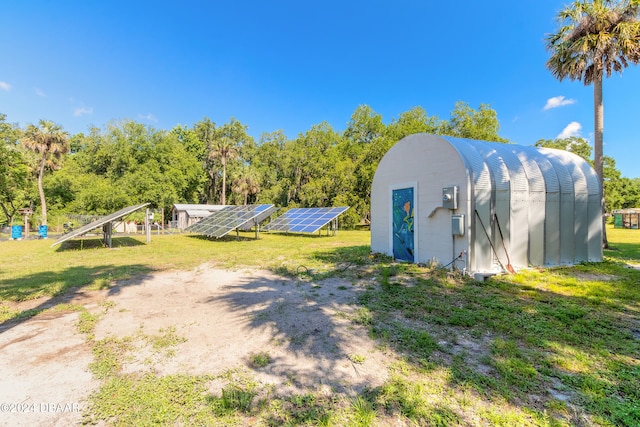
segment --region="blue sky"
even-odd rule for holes
[[[545,35],[557,30],[556,14],[566,2],[562,0],[508,0],[447,2],[426,0],[367,1],[353,0],[312,2],[284,0],[262,1],[132,1],[28,0],[4,2],[0,16],[0,112],[22,127],[43,118],[57,123],[70,133],[86,132],[90,125],[102,127],[113,120],[132,119],[159,129],[169,129],[179,124],[189,126],[207,116],[219,125],[234,117],[247,126],[254,137],[281,129],[290,139],[324,121],[343,131],[357,105],[368,104],[388,123],[416,105],[424,108],[428,115],[448,119],[457,101],[464,101],[476,110],[482,102],[497,110],[502,136],[522,145],[532,145],[539,139],[553,139],[563,134],[593,139],[593,90],[579,82],[558,82],[546,69]],[[633,66],[604,82],[605,124],[605,154],[613,157],[624,177],[640,177],[640,67]]]

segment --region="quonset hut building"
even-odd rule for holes
[[[392,255],[397,260],[420,263],[434,263],[461,270],[470,275],[490,275],[510,269],[544,266],[571,265],[582,261],[602,261],[602,193],[596,173],[585,160],[574,154],[561,150],[523,146],[424,134],[415,134],[406,137],[394,145],[380,161],[373,180],[371,196],[371,251]]]

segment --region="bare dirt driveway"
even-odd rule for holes
[[[278,393],[298,393],[307,391],[350,394],[382,384],[387,377],[387,367],[393,355],[376,347],[376,343],[368,338],[366,329],[351,321],[362,286],[338,279],[330,279],[320,282],[282,277],[266,271],[246,270],[230,271],[203,265],[191,271],[167,271],[134,278],[101,291],[76,290],[62,298],[26,302],[24,307],[50,305],[49,309],[27,320],[0,325],[0,385],[0,425],[23,426],[45,425],[64,426],[81,423],[88,399],[102,384],[88,368],[94,359],[87,335],[78,331],[79,311],[70,310],[68,303],[82,307],[96,315],[94,342],[107,338],[130,338],[133,348],[122,367],[123,372],[148,372],[161,375],[178,373],[192,375],[206,374],[214,376],[231,369],[248,369],[254,380]],[[179,338],[169,353],[155,350],[146,337],[161,335],[168,332]],[[268,354],[271,363],[261,368],[252,368],[250,357],[258,353]],[[211,382],[211,393],[219,393],[223,383]]]

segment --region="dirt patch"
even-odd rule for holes
[[[618,276],[613,275],[598,273],[576,272],[572,274],[581,281],[602,281],[606,282],[618,279]]]
[[[191,271],[176,271],[157,273],[140,280],[119,283],[108,290],[78,293],[64,301],[83,305],[88,311],[99,316],[95,329],[95,339],[132,337],[133,349],[125,360],[124,372],[150,372],[160,375],[179,373],[218,375],[232,369],[248,370],[253,379],[279,394],[298,393],[307,391],[354,394],[366,387],[379,387],[387,378],[387,367],[394,355],[378,348],[364,327],[354,324],[350,319],[356,307],[357,295],[364,289],[347,280],[331,279],[320,282],[285,278],[266,271],[227,271],[204,265]],[[67,313],[50,310],[29,320],[0,329],[1,371],[0,403],[35,405],[24,410],[15,406],[13,412],[2,412],[0,423],[12,425],[67,425],[79,423],[89,395],[101,385],[88,370],[89,364],[93,359],[90,346],[77,330],[78,312]],[[181,339],[168,351],[153,348],[148,337],[161,336],[169,330]],[[268,354],[271,362],[261,368],[252,367],[251,356],[258,353]],[[211,386],[214,394],[223,386],[222,382]]]
[[[36,317],[7,329],[0,331],[0,374],[2,378],[0,385],[0,425],[27,426],[40,425],[63,426],[78,423],[81,419],[81,411],[90,392],[99,386],[87,368],[92,359],[92,353],[83,336],[77,333],[76,328],[78,313],[57,313],[57,317]]]

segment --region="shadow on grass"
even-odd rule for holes
[[[347,263],[360,266],[371,264],[375,257],[371,254],[370,245],[361,245],[359,246],[341,247],[321,252],[314,253],[311,257],[320,261],[336,265]]]
[[[284,349],[300,361],[291,365],[292,358],[272,356],[266,369],[269,375],[278,376],[298,389],[315,389],[322,384],[327,385],[337,393],[346,393],[354,390],[361,391],[369,384],[367,378],[358,374],[358,370],[349,359],[349,351],[353,325],[342,317],[333,314],[342,310],[343,304],[352,304],[355,300],[354,294],[362,291],[345,285],[343,280],[324,281],[285,277],[263,277],[258,274],[226,287],[224,293],[212,297],[206,302],[211,303],[223,302],[233,313],[241,313],[249,318],[249,330],[272,330],[271,344],[280,351]],[[362,253],[362,248],[346,249]],[[340,255],[335,255],[336,261]]]
[[[304,277],[319,280],[337,276],[344,277],[349,275],[344,273],[348,273],[360,269],[372,264],[376,258],[370,254],[370,248],[368,245],[341,247],[319,252],[315,252],[310,255],[310,260],[319,261],[331,267],[327,270],[319,273],[305,265],[299,265],[294,268],[290,266],[279,266],[272,269],[275,273],[289,277],[296,277],[300,278]]]
[[[322,230],[319,232],[314,233],[310,233],[282,232],[278,232],[274,231],[264,232],[266,234],[286,236],[292,238],[309,239],[328,238],[332,238],[332,235],[327,235],[326,230]]]
[[[83,295],[89,285],[93,290],[108,289],[110,295],[119,292],[120,286],[112,286],[114,281],[126,279],[127,286],[140,284],[152,270],[147,266],[138,264],[120,266],[108,265],[91,267],[77,266],[71,267],[55,272],[44,272],[26,275],[21,277],[0,281],[0,301],[8,301],[19,302],[44,297],[48,297],[36,306],[24,311],[17,312],[9,318],[0,323],[0,334],[44,310],[52,308],[57,305],[67,303]]]
[[[239,234],[232,232],[219,238],[197,234],[188,235],[189,237],[200,240],[219,242],[253,241],[256,241],[255,232],[243,231]],[[286,236],[290,238],[310,239],[327,238],[331,238],[332,236],[314,234],[292,233],[281,233],[260,231],[257,240],[260,240],[260,235],[277,235]]]
[[[603,250],[605,256],[612,257],[622,260],[640,262],[640,245],[636,243],[623,243],[617,242],[614,244],[610,244],[608,249]]]
[[[367,385],[364,378],[354,378],[353,371],[345,368],[349,363],[348,355],[344,349],[348,335],[345,325],[338,322],[326,312],[335,306],[332,301],[324,300],[314,293],[309,283],[299,283],[289,278],[280,282],[269,279],[254,278],[231,291],[220,298],[236,312],[251,312],[250,328],[259,330],[265,328],[273,330],[272,343],[279,348],[294,354],[300,363],[290,364],[285,358],[273,357],[269,364],[268,373],[288,380],[295,387],[314,389],[319,384],[327,384],[336,392],[343,393],[347,389],[361,389]]]
[[[104,243],[101,238],[83,237],[62,242],[56,249],[57,252],[88,249],[102,248],[109,249]],[[145,243],[135,238],[126,236],[112,238],[112,248],[138,246],[145,245]]]
[[[485,414],[487,421],[505,424],[527,422],[538,424],[589,424],[640,425],[640,389],[636,386],[640,380],[640,272],[626,267],[622,262],[604,262],[550,270],[530,284],[513,282],[509,276],[482,283],[442,270],[395,263],[389,258],[369,253],[369,246],[356,246],[315,253],[313,258],[336,266],[328,277],[340,271],[339,265],[348,265],[362,277],[375,277],[376,286],[370,286],[360,295],[360,302],[367,311],[358,321],[369,326],[372,337],[393,348],[421,374],[446,369],[449,374],[449,392],[464,394],[471,391],[487,402],[507,402],[521,412],[503,414],[499,405]],[[431,404],[420,395],[428,386],[417,376],[408,375],[405,379],[391,378],[384,386],[368,390],[361,395],[374,407],[390,416],[404,416],[418,423],[463,423],[472,420],[459,410],[460,402]],[[545,281],[561,288],[557,292],[548,290]]]
[[[197,234],[189,235],[187,237],[197,240],[216,242],[226,243],[227,242],[250,241],[256,241],[255,237],[250,237],[244,234],[240,235],[232,234],[228,234],[220,238],[218,238]]]
[[[585,280],[585,273],[611,274],[610,282],[597,292],[587,290],[584,296],[557,293],[540,288],[498,279],[482,283],[436,271],[413,275],[408,285],[400,276],[412,275],[410,266],[386,264],[378,266],[379,288],[366,290],[360,301],[369,310],[372,335],[396,349],[420,372],[444,368],[450,372],[449,388],[463,392],[471,389],[489,401],[507,401],[541,424],[567,419],[572,424],[583,424],[586,415],[597,423],[632,426],[640,425],[640,390],[637,386],[640,379],[640,308],[640,273],[613,263],[598,264],[562,269],[560,274],[571,278],[573,283]],[[408,416],[418,422],[431,422],[430,415],[424,420],[417,410],[419,389],[408,381],[399,385],[392,382],[371,392],[369,399],[393,413]],[[450,422],[461,422],[453,418]]]

